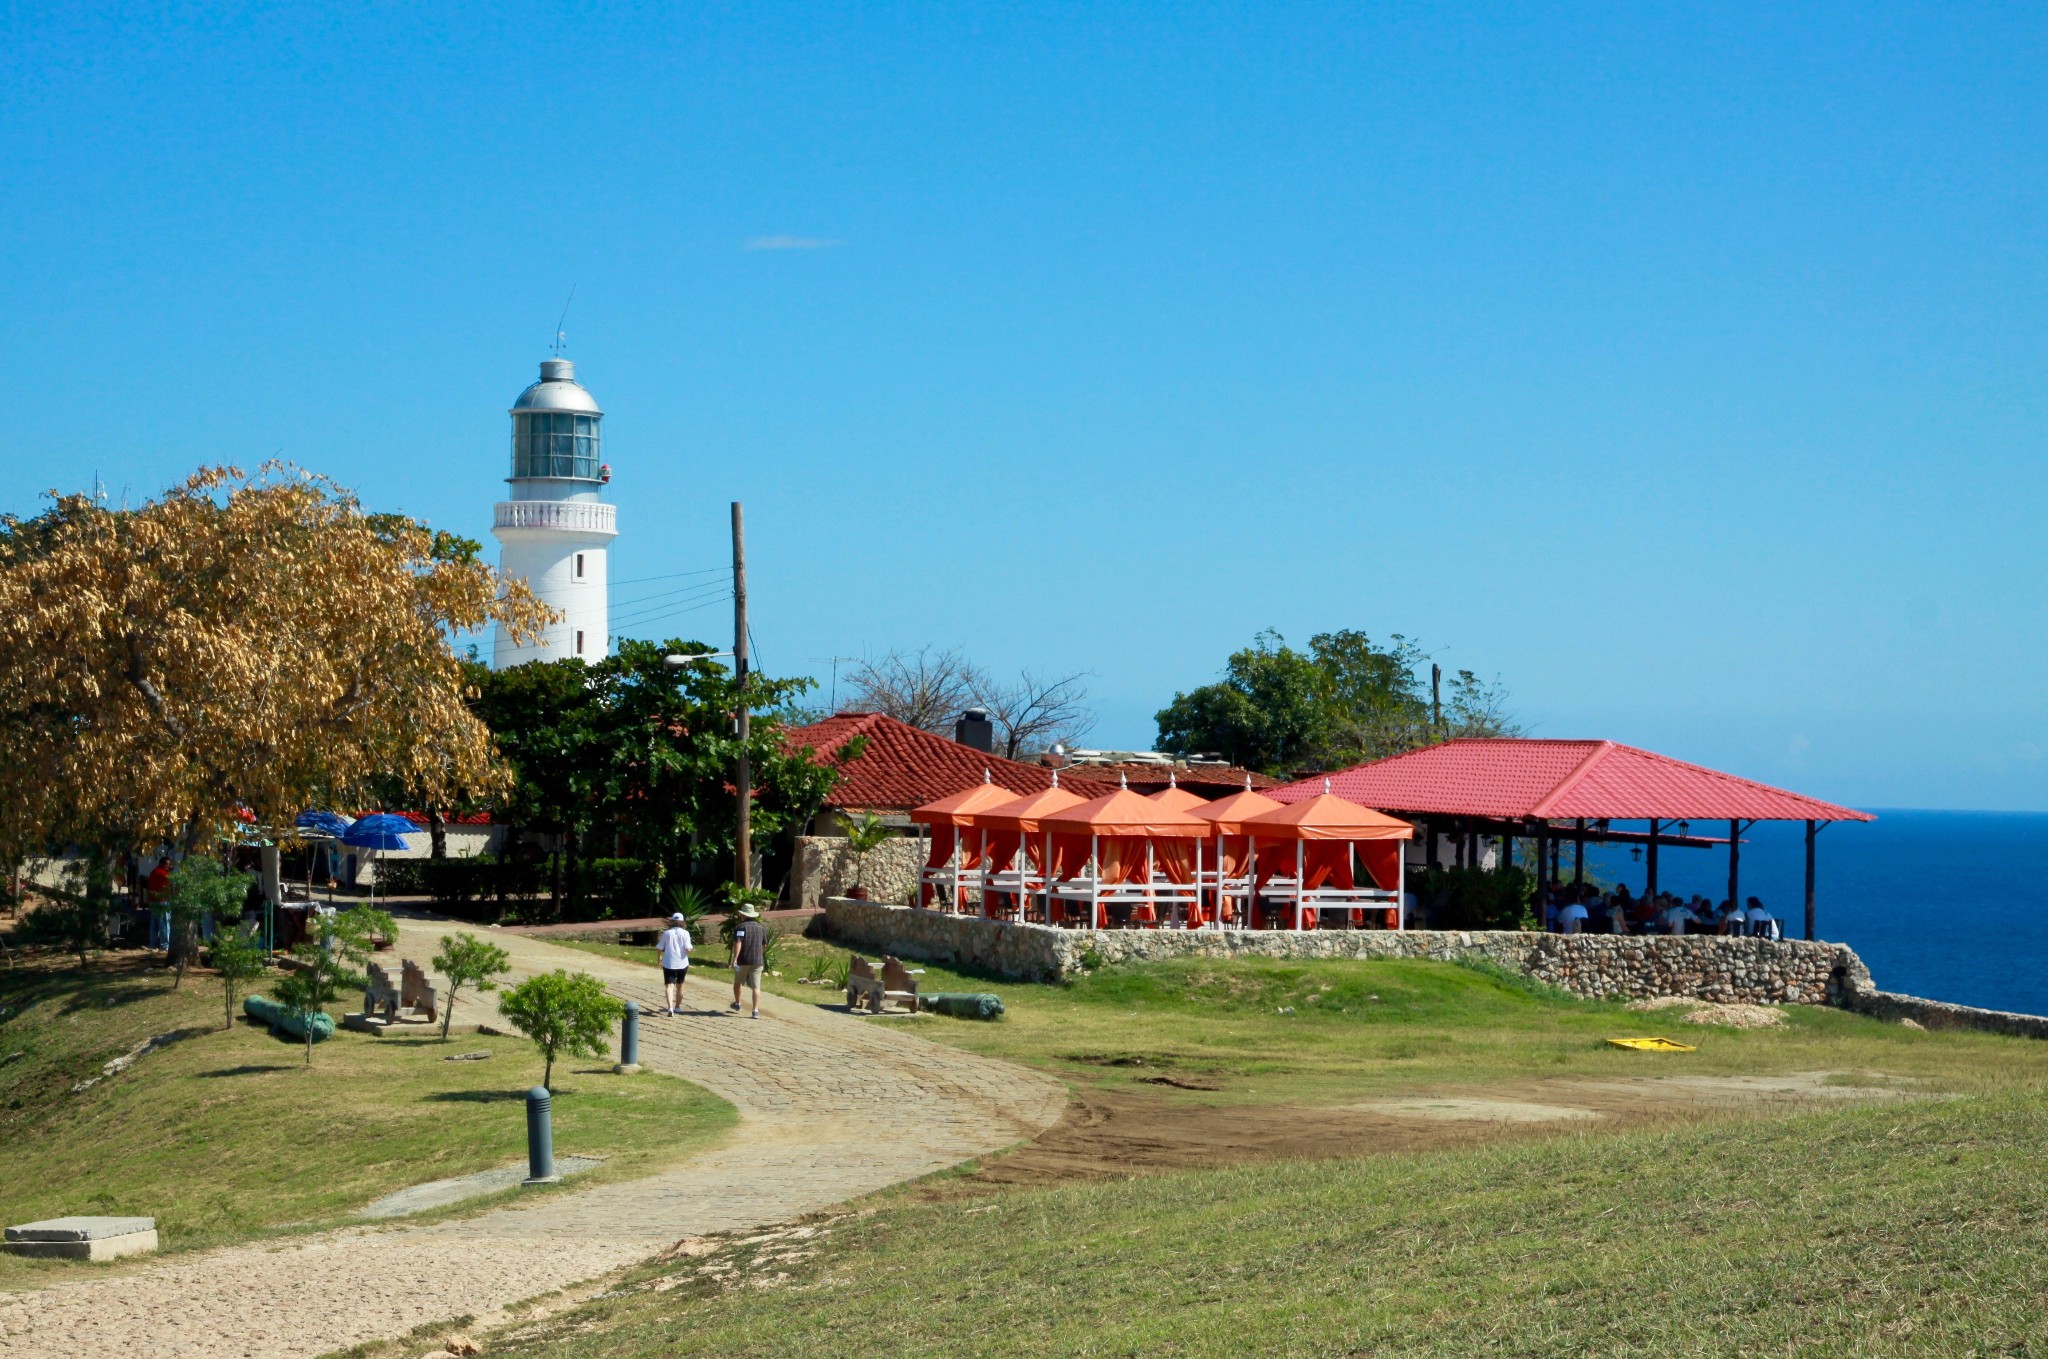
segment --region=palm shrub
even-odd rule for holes
[[[868,856],[892,836],[892,832],[881,816],[871,811],[863,813],[849,825],[846,834],[847,848],[853,859],[853,886],[865,893],[864,871]]]

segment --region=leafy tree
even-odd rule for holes
[[[323,924],[321,939],[300,942],[291,953],[298,966],[282,974],[271,986],[271,994],[302,1022],[305,1032],[305,1061],[310,1064],[313,1042],[313,1020],[346,990],[367,985],[366,971],[377,937],[389,937],[395,932],[391,916],[383,911],[360,906],[317,917]]]
[[[1245,768],[1284,775],[1311,763],[1329,744],[1332,704],[1329,677],[1314,658],[1288,647],[1278,633],[1267,631],[1228,659],[1224,680],[1175,697],[1157,716],[1161,748],[1177,754],[1214,753]]]
[[[180,986],[191,959],[203,921],[210,915],[222,932],[237,926],[251,875],[229,869],[208,854],[188,855],[170,874],[170,893],[164,904],[171,918],[174,989]]]
[[[510,959],[506,950],[466,931],[440,938],[440,950],[432,960],[432,966],[448,978],[449,992],[443,1007],[443,1042],[448,1039],[456,994],[465,985],[472,985],[479,993],[497,990],[496,978],[510,971]]]
[[[218,930],[210,948],[211,961],[222,981],[224,996],[224,1028],[232,1028],[237,990],[242,985],[262,977],[267,970],[268,956],[260,940],[236,927],[224,927]]]
[[[246,808],[263,824],[287,825],[302,807],[345,801],[380,772],[426,791],[435,805],[500,782],[487,731],[464,705],[459,663],[448,637],[502,621],[522,638],[535,635],[545,612],[522,583],[503,581],[479,559],[480,547],[400,516],[367,513],[351,493],[324,479],[275,463],[250,476],[231,468],[207,468],[137,510],[112,510],[86,495],[63,496],[36,518],[0,517],[0,842],[88,841],[112,825],[140,844],[163,838],[193,850]]]
[[[500,800],[500,813],[510,826],[531,828],[564,837],[571,854],[570,878],[572,893],[576,879],[575,859],[583,836],[604,812],[607,763],[600,737],[601,700],[590,669],[580,658],[535,661],[494,672],[479,665],[472,669],[474,711],[484,721],[515,776],[509,795]],[[554,905],[560,908],[560,877],[554,879]]]
[[[591,975],[558,969],[550,973],[535,975],[504,993],[499,1008],[505,1018],[533,1041],[545,1061],[543,1085],[552,1089],[552,1066],[559,1055],[568,1054],[597,1058],[606,1055],[611,1029],[623,1012],[623,1004],[607,994],[601,982]]]
[[[1161,748],[1181,754],[1212,752],[1246,767],[1283,775],[1307,768],[1344,766],[1382,758],[1458,736],[1514,735],[1520,731],[1506,714],[1504,689],[1466,669],[1451,676],[1446,699],[1439,710],[1427,674],[1429,658],[1419,643],[1395,633],[1385,646],[1352,629],[1312,636],[1307,652],[1291,649],[1277,633],[1266,631],[1230,658],[1222,681],[1180,694],[1158,716]]]
[[[808,748],[789,749],[781,723],[768,715],[813,686],[809,679],[776,680],[753,672],[742,685],[730,671],[710,661],[668,666],[665,655],[707,653],[705,645],[672,640],[664,644],[627,640],[609,657],[589,668],[598,706],[595,738],[603,773],[604,800],[631,852],[656,871],[658,896],[682,877],[693,854],[730,858],[734,848],[737,805],[732,779],[740,749],[735,720],[742,699],[763,718],[752,722],[748,750],[753,790],[750,819],[757,842],[811,816],[839,776],[836,767],[818,760]]]

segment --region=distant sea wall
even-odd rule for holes
[[[1909,1021],[1925,1029],[1964,1029],[2037,1039],[2048,1039],[2048,1017],[1985,1009],[1929,1000],[1902,994],[1867,989],[1854,992],[1847,999],[1846,1008],[1889,1022],[1899,1023]]]
[[[1713,1001],[1849,1005],[1853,997],[1875,993],[1868,971],[1852,949],[1840,944],[1711,936],[1558,935],[1500,931],[1316,931],[1312,932],[1165,930],[1075,931],[830,897],[824,901],[826,935],[852,947],[969,968],[1017,980],[1059,981],[1090,965],[1194,957],[1254,957],[1304,959],[1483,959],[1586,998],[1637,999],[1674,996]]]

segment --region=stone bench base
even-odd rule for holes
[[[30,1257],[80,1259],[92,1261],[107,1261],[130,1255],[156,1252],[159,1238],[152,1218],[68,1217],[6,1228],[4,1245],[0,1245],[7,1253]]]

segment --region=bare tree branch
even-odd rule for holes
[[[928,646],[913,652],[892,651],[875,660],[865,661],[846,679],[856,709],[883,713],[913,726],[942,735],[952,735],[953,723],[964,709],[973,704],[980,676],[957,649],[937,650]]]
[[[1087,706],[1086,671],[1048,679],[1025,669],[1014,682],[997,683],[981,672],[971,672],[974,702],[986,710],[998,731],[1003,755],[1012,759],[1047,748],[1056,742],[1073,743],[1093,729],[1095,718]]]

